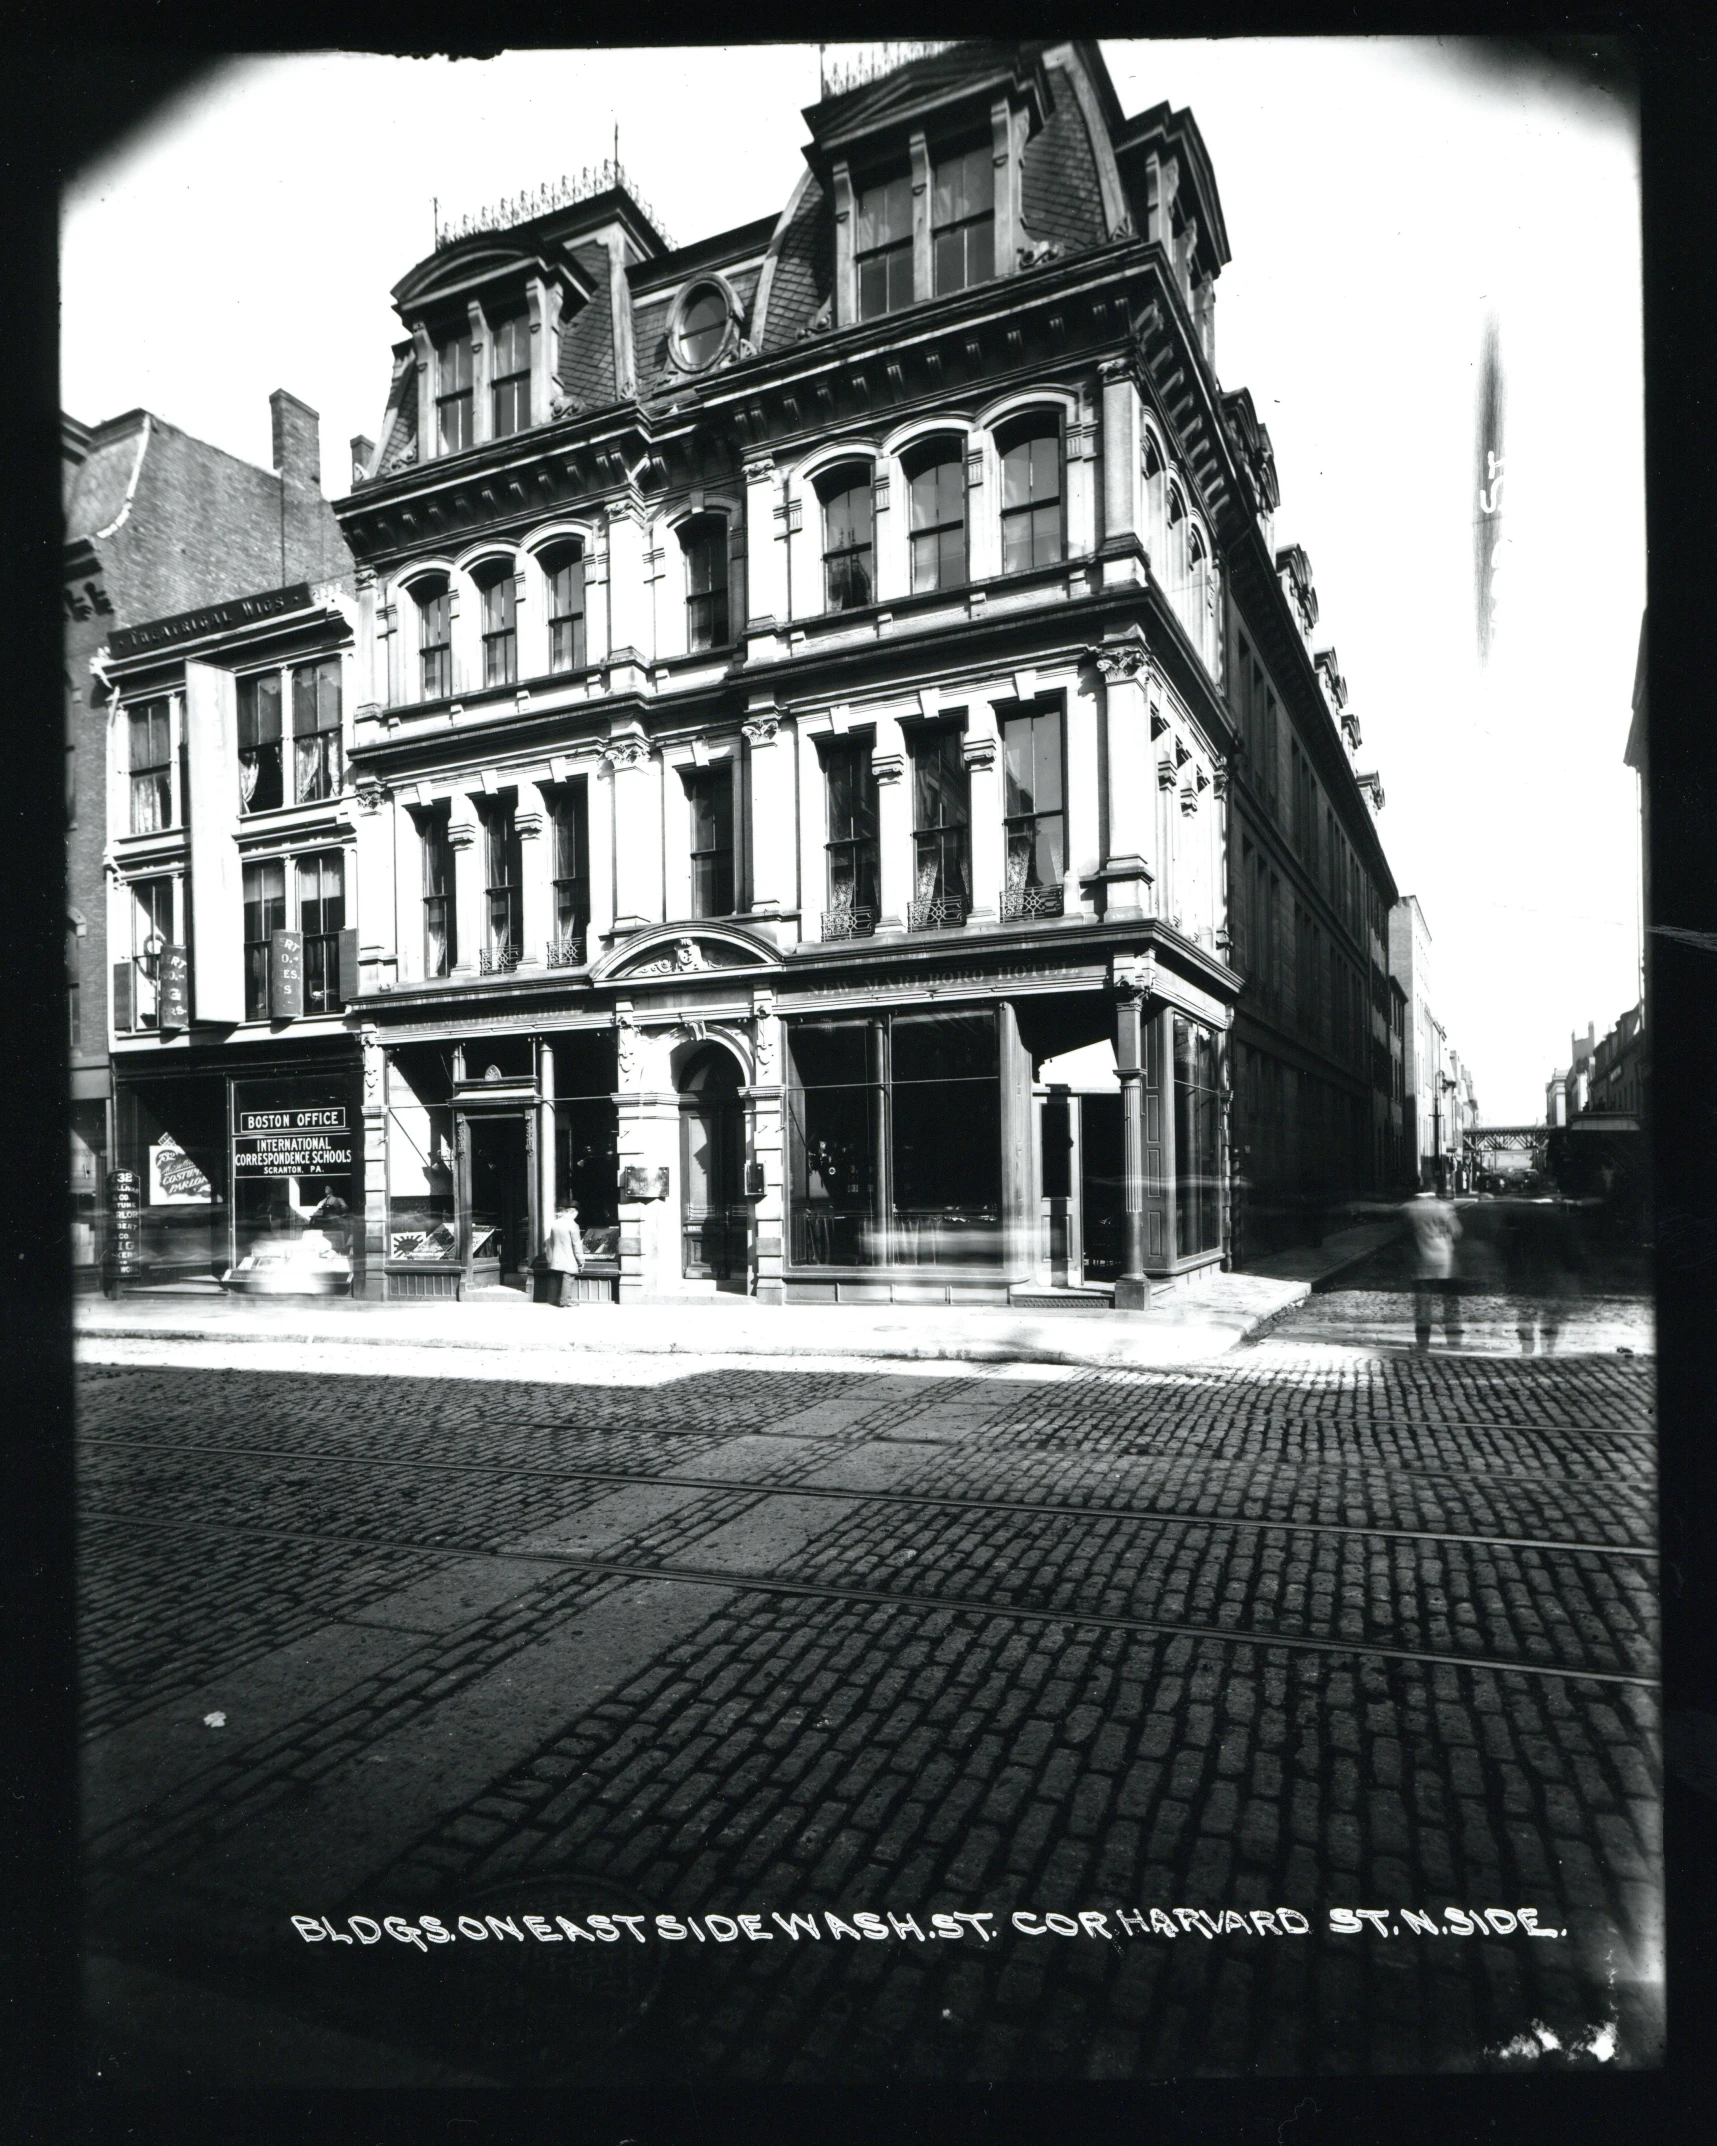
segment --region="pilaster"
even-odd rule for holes
[[[416,376],[418,458],[422,462],[439,455],[440,445],[435,419],[434,346],[426,328],[420,325],[412,331]]]
[[[772,706],[753,710],[742,725],[748,764],[748,807],[746,816],[750,831],[750,911],[755,915],[774,916],[799,906],[794,851],[795,804],[792,735],[780,736],[780,716]]]
[[[998,915],[1004,876],[1004,851],[999,736],[993,706],[980,698],[969,707],[962,756],[968,775],[969,792],[972,916],[991,920]]]
[[[857,284],[855,260],[856,203],[848,165],[843,158],[832,164],[831,175],[834,215],[834,316],[836,328],[850,325],[857,319]]]
[[[492,401],[490,389],[493,370],[491,341],[487,320],[479,301],[471,298],[467,306],[472,350],[472,385],[473,443],[481,445],[492,438]]]
[[[485,927],[484,905],[483,850],[475,808],[469,796],[457,795],[451,801],[448,836],[454,867],[456,959],[452,973],[466,975],[477,974]]]
[[[1102,873],[1106,886],[1106,913],[1111,916],[1140,916],[1150,913],[1150,889],[1158,874],[1154,787],[1151,779],[1148,689],[1154,682],[1154,669],[1142,641],[1107,645],[1092,651],[1089,658],[1104,680],[1104,739],[1107,774],[1107,824]]]
[[[782,1278],[785,1220],[785,1180],[783,1126],[783,1039],[772,992],[754,992],[752,1005],[753,1079],[751,1090],[751,1152],[748,1159],[761,1171],[762,1193],[752,1200],[753,1292],[760,1302],[781,1303],[785,1298]]]
[[[634,497],[625,497],[607,502],[609,654],[611,661],[630,651],[646,662],[653,654],[649,612],[650,593],[646,577],[646,533],[641,503]]]
[[[661,881],[661,824],[658,773],[647,741],[640,734],[615,737],[601,757],[611,772],[614,807],[614,858],[615,914],[612,928],[617,935],[637,930],[660,919]]]
[[[916,130],[910,137],[909,149],[912,204],[913,290],[916,303],[922,303],[934,297],[934,272],[932,238],[932,168],[926,135]]]
[[[554,369],[558,348],[558,330],[562,299],[560,287],[533,276],[527,286],[531,340],[531,419],[534,426],[549,423],[553,414],[552,402],[558,387]]]
[[[552,845],[544,811],[522,805],[518,808],[513,822],[521,847],[521,945],[517,952],[519,968],[540,968],[546,964],[548,943],[552,929]]]
[[[913,864],[912,860],[910,794],[906,779],[908,765],[903,735],[897,718],[879,715],[871,762],[877,789],[879,844],[879,929],[899,929],[904,927],[911,895]]]

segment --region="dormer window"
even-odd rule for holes
[[[873,501],[870,469],[850,466],[830,476],[823,491],[825,609],[839,611],[868,605],[873,599]]]
[[[551,672],[583,669],[586,663],[585,574],[582,548],[574,544],[550,553],[543,562],[547,584]]]
[[[516,587],[511,565],[503,562],[478,571],[482,603],[482,639],[484,655],[484,683],[486,687],[515,683],[517,674]]]
[[[474,440],[472,341],[469,332],[454,335],[436,344],[436,399],[439,451],[447,455],[470,447]]]
[[[494,325],[491,350],[492,434],[498,438],[527,429],[530,423],[530,335],[528,318],[521,312],[502,319]]]
[[[903,175],[868,186],[859,193],[854,255],[857,271],[860,320],[869,320],[911,306],[913,299],[912,190],[909,178]]]
[[[695,286],[682,296],[671,336],[673,353],[677,363],[686,371],[702,371],[715,361],[729,340],[731,315],[727,295],[717,285],[707,283]]]
[[[994,277],[994,170],[992,150],[986,145],[954,154],[935,165],[932,200],[932,240],[935,296],[945,296]]]

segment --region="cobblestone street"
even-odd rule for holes
[[[87,1363],[81,1375],[88,1935],[97,2068],[122,2083],[207,2074],[198,2019],[264,2022],[304,2078],[976,2079],[1405,2070],[1654,2059],[1660,2027],[1655,1513],[1650,1328],[1637,1300],[1583,1305],[1553,1358],[1515,1355],[1512,1307],[1475,1300],[1462,1353],[1412,1354],[1400,1299],[1361,1285],[1318,1298],[1220,1362],[1157,1373],[957,1364],[826,1371],[610,1359],[580,1385],[243,1368]],[[476,1929],[434,1948],[366,1930],[426,1914]],[[361,1942],[302,1938],[291,1916],[318,1917]],[[1343,1934],[1331,1909],[1387,1911]]]

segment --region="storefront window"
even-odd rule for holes
[[[386,1074],[388,1199],[387,1258],[416,1265],[457,1264],[459,1256],[455,1195],[451,1059],[445,1048],[409,1045],[390,1053]]]
[[[235,1266],[262,1248],[306,1238],[303,1282],[308,1289],[313,1273],[335,1294],[349,1287],[353,1234],[360,1211],[358,1112],[350,1079],[235,1080],[231,1134]]]
[[[1219,1116],[1220,1104],[1216,1038],[1208,1031],[1177,1015],[1173,1020],[1176,1189],[1176,1252],[1182,1258],[1218,1249],[1220,1242]]]
[[[555,1092],[555,1200],[557,1209],[574,1208],[586,1252],[594,1258],[618,1258],[618,1115],[614,1092],[618,1081],[615,1032],[611,1029],[572,1033],[553,1042]]]
[[[1002,1256],[999,1057],[995,1015],[985,1012],[887,1015],[861,1020],[795,1023],[790,1042],[792,1079],[789,1102],[791,1239],[794,1264],[810,1266],[884,1265],[993,1266]]]

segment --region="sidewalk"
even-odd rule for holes
[[[373,1366],[349,1351],[379,1347],[429,1352],[476,1352],[505,1359],[514,1377],[560,1379],[575,1376],[579,1359],[592,1354],[733,1359],[789,1357],[805,1369],[834,1360],[1016,1362],[1099,1368],[1163,1368],[1219,1357],[1311,1293],[1314,1285],[1365,1257],[1393,1233],[1393,1224],[1373,1224],[1329,1236],[1322,1247],[1281,1254],[1256,1273],[1213,1274],[1186,1289],[1161,1291],[1148,1312],[974,1307],[763,1305],[744,1299],[676,1304],[585,1306],[565,1311],[519,1300],[418,1304],[343,1299],[262,1301],[237,1299],[192,1286],[76,1301],[73,1322],[79,1354],[93,1360],[138,1361],[132,1345],[110,1356],[110,1344],[147,1345],[168,1357],[183,1344],[312,1345],[327,1369],[365,1370]]]

